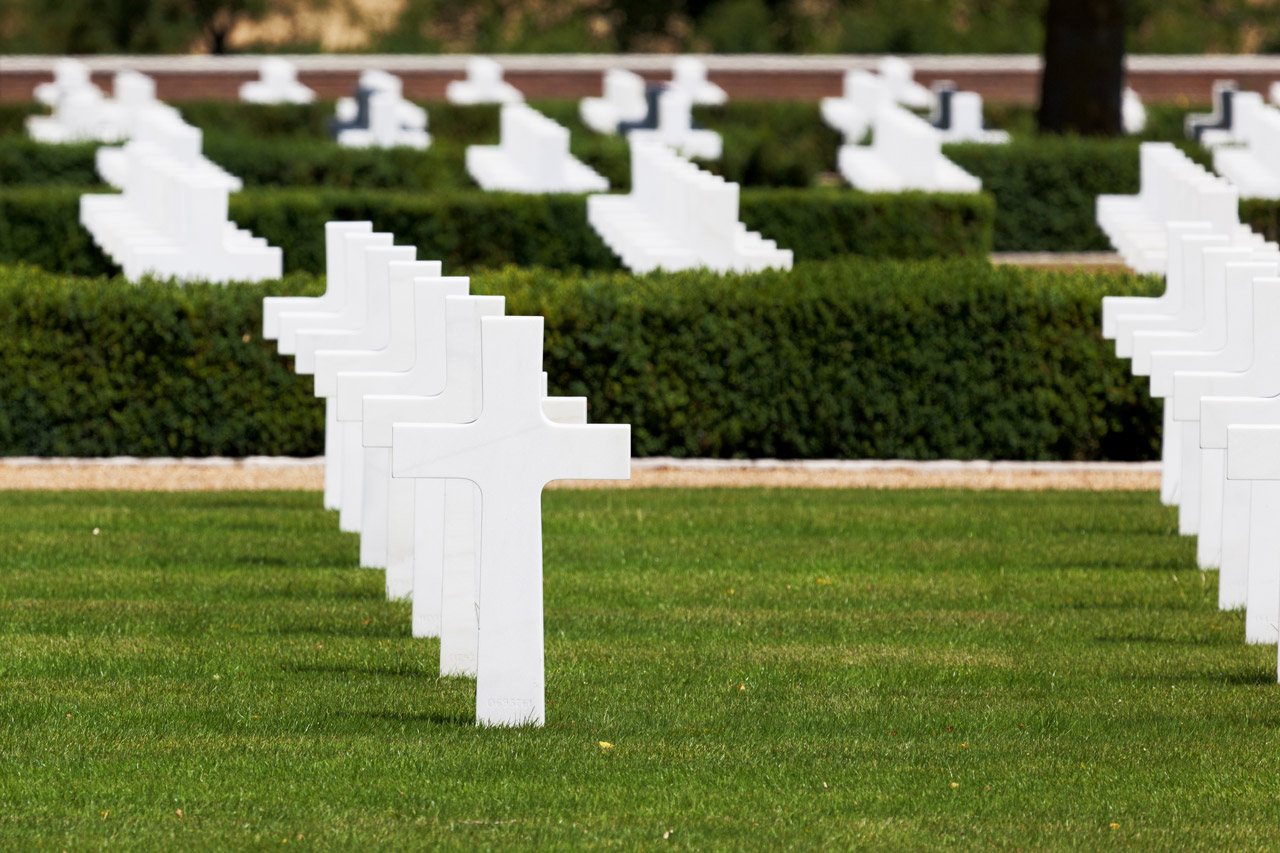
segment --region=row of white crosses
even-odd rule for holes
[[[632,139],[631,146],[632,191],[627,195],[609,194],[591,195],[587,201],[588,221],[627,269],[642,274],[656,269],[677,270],[705,267],[720,272],[748,272],[766,269],[791,269],[794,255],[756,232],[749,232],[738,218],[739,186],[698,168],[664,145]]]
[[[430,145],[430,137],[427,131],[428,117],[425,109],[403,98],[403,83],[400,77],[372,68],[361,73],[358,83],[356,97],[342,97],[335,103],[335,118],[332,125],[339,146],[357,148],[376,148],[409,147],[424,151]]]
[[[143,114],[157,110],[173,110],[156,100],[154,79],[129,69],[118,72],[113,76],[113,97],[109,98],[91,81],[88,67],[78,60],[60,59],[55,62],[55,81],[36,86],[35,99],[52,107],[52,115],[27,117],[26,124],[28,135],[37,142],[54,143],[93,141],[112,143],[123,141],[133,137]]]
[[[585,399],[548,397],[542,366],[542,317],[505,317],[503,297],[470,295],[468,278],[442,276],[439,262],[415,260],[416,249],[400,246],[365,222],[335,222],[326,224],[327,291],[319,298],[269,298],[264,301],[264,335],[294,357],[298,373],[314,375],[316,395],[326,400],[325,507],[338,510],[341,528],[361,533],[360,565],[385,569],[387,596],[412,599],[412,636],[440,638],[440,674],[477,677],[476,718],[478,725],[508,726],[545,723],[545,680],[540,499],[544,485],[559,478],[628,479],[631,435],[628,426],[587,426]]]
[[[581,100],[579,111],[584,124],[597,132],[611,134],[620,132],[669,145],[686,157],[705,159],[720,159],[723,145],[722,138],[714,131],[694,126],[692,112],[693,105],[719,105],[727,102],[728,96],[724,89],[709,81],[705,64],[694,57],[680,57],[674,62],[672,80],[649,88],[640,75],[621,69],[609,69],[603,76],[603,97],[588,97]]]
[[[1115,340],[1117,355],[1131,358],[1134,374],[1149,376],[1152,396],[1164,400],[1161,500],[1178,508],[1179,532],[1197,536],[1197,562],[1202,569],[1219,569],[1219,607],[1246,610],[1246,642],[1276,644],[1280,639],[1280,545],[1275,519],[1280,512],[1280,342],[1274,331],[1280,324],[1280,247],[1244,229],[1203,219],[1166,221],[1166,288],[1160,297],[1107,297],[1103,303],[1103,335]]]
[[[97,152],[99,172],[123,190],[118,194],[84,194],[80,200],[80,220],[98,246],[134,280],[148,274],[187,281],[258,281],[282,276],[282,250],[238,227],[228,219],[229,192],[240,188],[241,182],[201,156],[201,133],[168,110],[152,110],[142,116],[135,136],[121,148],[102,148]]]
[[[260,79],[243,83],[239,90],[240,99],[245,102],[261,104],[304,104],[314,102],[316,92],[297,80],[297,70],[293,63],[281,57],[268,57],[260,65]]]
[[[1141,273],[1160,274],[1168,268],[1167,223],[1171,221],[1207,221],[1215,232],[1226,233],[1236,240],[1250,232],[1239,220],[1239,193],[1229,182],[1207,171],[1169,143],[1145,143],[1140,146],[1140,189],[1137,195],[1104,195],[1097,198],[1096,221],[1127,265]]]
[[[876,116],[883,108],[899,105],[913,109],[931,108],[935,102],[934,94],[914,81],[914,70],[904,59],[889,56],[881,58],[877,66],[878,74],[858,69],[845,72],[842,96],[822,98],[820,108],[823,119],[829,126],[843,134],[846,143],[857,143],[874,124]]]
[[[932,192],[980,192],[982,185],[980,179],[964,170],[941,153],[943,138],[939,131],[923,119],[905,110],[887,105],[874,114],[874,135],[870,145],[845,144],[838,150],[838,168],[841,175],[855,188],[871,192],[895,192],[909,190]]]
[[[603,191],[609,188],[608,180],[571,155],[569,130],[521,102],[503,104],[500,113],[500,140],[498,145],[474,145],[467,148],[465,158],[467,172],[482,189],[526,193]]]
[[[1242,198],[1280,199],[1280,107],[1267,105],[1257,92],[1238,92],[1232,100],[1233,122],[1227,138],[1212,138],[1208,133],[1204,134],[1205,144],[1213,148],[1213,164],[1215,171],[1237,187]]]

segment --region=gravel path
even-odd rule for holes
[[[636,459],[630,481],[557,481],[551,488],[657,488],[764,487],[787,488],[946,488],[980,490],[1153,490],[1159,487],[1159,463],[1105,463],[921,462],[861,460],[783,461]],[[0,460],[0,490],[127,490],[150,491],[243,490],[320,490],[323,486],[323,462],[319,459],[252,458],[243,460],[215,459],[49,459],[11,458]]]

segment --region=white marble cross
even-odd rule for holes
[[[442,637],[441,674],[469,674],[466,660],[456,659],[458,645],[467,648],[466,636],[460,642],[442,633],[441,593],[447,552],[455,566],[463,566],[467,576],[474,576],[475,546],[467,514],[472,501],[472,484],[392,478],[397,497],[391,513],[411,516],[412,574],[407,578],[398,572],[388,575],[389,591],[412,596],[412,636],[417,637]],[[476,419],[480,409],[479,382],[479,341],[481,317],[502,315],[505,299],[494,296],[450,296],[445,298],[445,325],[442,348],[435,351],[443,370],[415,389],[404,389],[400,394],[367,394],[363,400],[363,439],[365,447],[391,453],[394,423],[462,423]],[[445,527],[445,512],[457,517]]]
[[[360,437],[363,456],[362,519],[360,558],[362,566],[386,568],[388,598],[408,598],[412,591],[412,483],[396,483],[390,476],[390,447],[370,447],[363,444],[363,404],[366,394],[437,394],[444,385],[445,353],[445,299],[451,295],[467,295],[470,281],[464,277],[420,276],[419,269],[424,262],[394,262],[390,265],[392,310],[390,343],[386,348],[350,363],[358,369],[340,372],[336,377],[337,416],[344,430],[355,430]],[[410,512],[403,516],[405,502]]]
[[[343,235],[349,233],[372,233],[372,223],[357,221],[334,221],[325,223],[326,265],[326,291],[318,297],[293,296],[265,297],[263,301],[263,338],[274,341],[280,337],[281,315],[285,313],[312,313],[328,316],[339,314],[346,303],[346,294],[344,261],[345,257]]]
[[[325,396],[320,391],[328,390],[327,383],[344,364],[343,352],[385,348],[390,332],[390,295],[389,264],[394,261],[413,261],[416,254],[414,247],[394,246],[373,246],[347,261],[362,262],[363,302],[345,316],[353,319],[341,329],[302,330],[298,334],[298,350],[295,362],[296,371],[301,374],[317,374],[327,385],[317,387],[317,396]],[[361,528],[361,499],[363,456],[361,449],[359,429],[336,422],[338,436],[339,492],[339,528],[348,532],[359,532]],[[348,236],[349,242],[358,236]]]
[[[335,253],[327,252],[326,264],[332,276],[335,269],[341,270],[341,281],[345,294],[341,305],[330,311],[316,313],[308,311],[283,312],[278,319],[278,349],[281,354],[296,354],[298,350],[298,335],[300,331],[349,329],[356,328],[363,319],[366,285],[364,254],[366,249],[375,246],[391,246],[393,238],[391,234],[358,231],[336,234]],[[324,503],[325,509],[341,509],[341,431],[336,415],[336,406],[326,401]]]
[[[626,479],[630,477],[630,427],[625,425],[568,425],[552,423],[543,412],[541,374],[543,321],[541,317],[489,317],[482,320],[482,404],[479,418],[466,424],[397,424],[393,429],[393,476],[472,480],[481,492],[477,725],[542,725],[545,721],[545,690],[542,571],[541,491],[549,481],[565,478]]]

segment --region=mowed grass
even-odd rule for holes
[[[1174,514],[1149,494],[713,490],[549,493],[544,497],[548,724],[543,730],[480,730],[473,725],[474,682],[437,678],[438,642],[408,637],[409,605],[384,601],[381,572],[356,569],[357,545],[311,493],[178,494],[6,493],[0,501],[0,846],[17,850],[250,848],[677,849],[1275,849],[1280,843],[1280,707],[1275,648],[1245,646],[1241,614],[1216,611],[1216,575],[1195,570],[1192,540],[1176,536]]]

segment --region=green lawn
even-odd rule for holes
[[[383,601],[381,573],[356,569],[357,544],[311,494],[112,494],[6,493],[0,501],[0,847],[17,850],[250,848],[527,849],[533,848],[764,849],[1275,849],[1280,843],[1280,713],[1275,647],[1245,647],[1241,615],[1216,611],[1216,576],[1195,570],[1192,540],[1176,536],[1174,514],[1152,494],[728,491],[548,492],[545,508],[548,727],[540,730],[476,730],[471,681],[436,679],[437,643],[408,638],[408,606]]]

